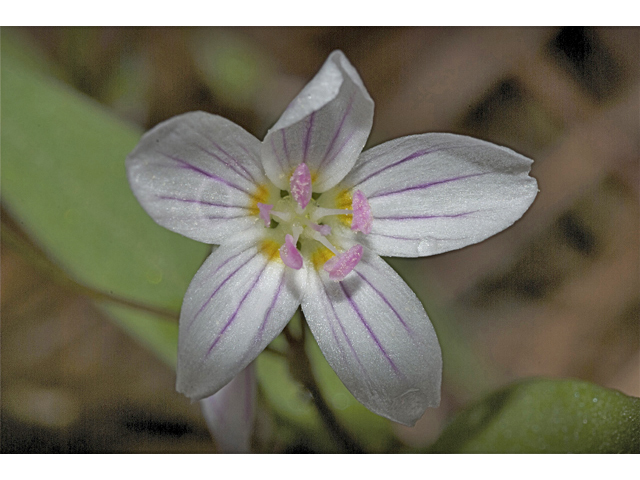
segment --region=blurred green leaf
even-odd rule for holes
[[[640,453],[640,399],[582,381],[570,380],[551,380],[535,379],[513,385],[492,394],[459,414],[445,430],[435,444],[430,448],[431,452],[458,453]]]
[[[112,303],[100,302],[99,307],[104,311],[125,331],[134,338],[138,338],[141,343],[151,350],[164,362],[172,368],[176,369],[177,357],[178,325],[177,321],[160,318],[156,315],[137,310],[124,306]]]
[[[262,87],[273,73],[265,56],[252,42],[248,42],[242,35],[238,35],[229,30],[212,30],[197,30],[195,34],[191,36],[190,49],[198,69],[204,73],[203,80],[209,85],[220,101],[234,108],[250,108],[254,105]]]
[[[2,109],[1,113],[2,171],[2,201],[4,207],[53,260],[78,282],[109,295],[123,297],[136,302],[177,312],[189,282],[211,247],[187,239],[156,225],[142,209],[130,191],[123,162],[139,139],[141,131],[109,114],[103,107],[41,72],[36,61],[29,61],[30,50],[19,43],[13,29],[2,29]],[[112,309],[111,314],[116,315],[127,328],[169,363],[168,348],[175,348],[175,334],[169,335],[166,320],[144,316],[144,321],[135,318],[139,312]]]

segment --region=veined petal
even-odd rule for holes
[[[353,166],[367,139],[372,125],[374,104],[356,71],[341,51],[334,51],[316,75],[289,105],[281,117],[268,133],[262,145],[262,160],[267,175],[280,189],[287,190],[292,173],[300,163],[306,163],[312,173],[313,191],[322,192],[337,184]]]
[[[202,412],[208,427],[220,453],[249,453],[251,436],[254,422],[257,385],[254,363],[252,363],[243,370],[230,382],[214,395],[200,401]]]
[[[388,142],[364,152],[354,168],[335,190],[336,192],[361,190],[369,202],[373,217],[371,233],[358,240],[384,256],[416,257],[437,254],[479,242],[507,228],[522,216],[532,203],[538,191],[536,180],[528,175],[533,161],[509,149],[470,137],[441,133],[435,133],[405,137]]]
[[[426,407],[439,405],[442,367],[441,350],[434,330],[419,300],[399,276],[377,254],[365,249],[365,254],[354,270],[341,282],[330,281],[327,272],[309,268],[307,290],[301,304],[309,325],[326,359],[355,398],[372,411],[396,422],[412,425],[421,417]]]
[[[252,361],[281,331],[292,316],[300,303],[300,287],[304,282],[305,269],[295,270],[285,267],[279,256],[278,245],[268,237],[268,229],[243,232],[219,247],[206,261],[196,274],[185,295],[180,318],[177,375],[177,390],[195,401],[212,395],[225,385]]]
[[[255,225],[259,214],[257,203],[269,204],[279,198],[279,191],[273,187],[264,174],[259,158],[260,142],[242,128],[223,118],[202,112],[193,112],[168,119],[146,133],[126,161],[128,177],[132,190],[143,207],[156,222],[169,229],[193,239],[207,243],[219,244],[227,237]]]

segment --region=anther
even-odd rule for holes
[[[293,269],[298,270],[302,267],[303,263],[303,259],[300,253],[296,247],[296,243],[293,237],[289,233],[285,237],[285,243],[281,246],[279,250],[280,256],[284,264],[289,267]]]
[[[331,232],[331,227],[328,225],[319,225],[314,223],[310,223],[311,228],[316,231],[320,233],[321,235],[326,236],[330,234]]]
[[[371,232],[373,218],[371,212],[370,206],[364,194],[359,190],[357,190],[353,195],[352,206],[353,212],[351,230],[358,231],[368,234]]]
[[[323,269],[329,273],[329,279],[336,281],[341,281],[352,271],[359,262],[363,253],[363,249],[362,245],[355,245],[345,252],[330,259],[324,264]]]
[[[311,200],[312,194],[311,175],[309,169],[305,163],[301,163],[294,171],[290,179],[290,191],[292,196],[299,206],[304,210]]]
[[[259,209],[259,216],[265,223],[265,227],[269,227],[271,221],[270,214],[271,216],[271,211],[274,207],[270,204],[266,204],[260,203],[258,201],[257,205]]]

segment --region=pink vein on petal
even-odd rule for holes
[[[287,142],[286,137],[286,131],[287,130],[283,129],[279,132],[281,132],[281,136],[283,145],[283,151],[285,155],[285,159],[286,159],[288,165],[290,165],[290,160]]]
[[[221,163],[227,168],[246,180],[255,183],[255,181],[250,175],[234,158],[231,159],[235,162],[232,164],[226,161],[219,156],[214,152],[209,150],[206,148],[199,145],[196,145],[202,152],[217,160],[217,161]]]
[[[220,151],[245,173],[253,183],[257,183],[251,172],[246,169],[238,159],[231,155],[215,141],[207,137],[214,147],[218,148]],[[252,159],[252,155],[241,145],[240,145],[250,159]]]
[[[402,216],[400,216],[375,217],[376,220],[403,221],[406,220],[422,220],[427,219],[450,218],[454,218],[463,217],[478,212],[477,209],[476,211],[458,213],[458,214],[431,215]]]
[[[212,206],[222,208],[234,208],[248,210],[252,207],[229,205],[221,204],[213,202],[208,202],[203,200],[189,199],[185,199],[177,197],[162,195],[157,195],[157,198],[164,200],[168,200],[189,203],[194,203],[207,206]]]
[[[259,254],[256,252],[230,274],[220,283],[194,316],[189,325],[187,326],[187,330],[191,327],[197,318],[199,316],[221,288],[228,281],[241,269],[246,265],[254,258]],[[243,251],[227,260],[225,263],[238,256],[246,250]],[[223,264],[215,270],[217,271],[225,264]]]
[[[430,182],[423,184],[392,191],[379,193],[375,193],[368,196],[368,199],[376,198],[398,194],[414,190],[420,190],[443,184],[457,181],[469,178],[485,175],[488,173],[486,172],[479,173],[471,174]]]
[[[361,361],[358,354],[344,328],[336,311],[333,303],[331,300],[324,284],[322,284],[326,301],[330,307],[333,315],[329,315],[328,318],[333,318],[335,322],[339,326],[343,336],[352,353],[353,356],[364,374],[369,377],[368,373]],[[344,358],[346,355],[342,346],[342,342],[339,341],[334,328],[331,322],[330,324],[333,336]],[[327,311],[326,303],[325,305],[325,311]]]
[[[206,358],[210,355],[214,348],[221,339],[226,331],[231,325],[234,321],[242,306],[244,302],[251,292],[252,292],[262,276],[269,262],[267,261],[251,286],[244,295],[238,305],[234,312],[222,329],[218,334],[216,338],[209,348],[205,357]]]
[[[374,342],[383,355],[387,360],[392,368],[396,373],[401,374],[400,370],[397,367],[380,342],[377,337],[374,333],[366,320],[363,316],[355,302],[349,294],[344,285],[343,282],[338,282],[345,296],[349,302],[352,308],[355,312],[366,329],[369,333]]]
[[[324,157],[320,163],[318,169],[320,170],[326,162],[329,155],[334,145],[342,130],[345,121],[347,117],[351,111],[355,100],[356,92],[354,92],[351,97],[336,131],[325,153]],[[341,147],[338,152],[343,148]]]
[[[315,111],[310,114],[309,119],[307,125],[307,129],[305,139],[303,155],[303,162],[307,162],[307,157],[308,151],[311,141],[311,133],[313,128],[315,113]]]
[[[246,180],[255,183],[257,183],[253,177],[236,158],[230,155],[216,142],[206,134],[197,130],[196,131],[199,136],[219,150],[233,162],[233,166],[221,158],[215,153],[197,144],[195,146],[205,153],[214,158]],[[242,172],[238,171],[235,167],[241,168]],[[250,153],[248,158],[251,158]]]
[[[285,280],[285,276],[286,270],[283,268],[281,277],[278,288],[270,305],[266,313],[262,323],[256,336],[254,340],[254,344],[258,344],[262,337],[267,323],[268,323],[269,317],[274,308],[281,293],[283,285]]]
[[[365,177],[357,182],[354,186],[360,185],[375,176],[387,170],[417,158],[441,151],[446,151],[459,148],[467,148],[469,147],[449,144],[440,144],[427,149],[417,151],[389,165],[383,167],[376,171],[369,174]],[[369,159],[369,162],[373,160],[387,155],[387,152],[384,151],[379,154]]]
[[[355,129],[349,133],[349,134],[343,141],[339,147],[331,157],[329,158],[329,162],[333,162],[337,156],[341,153],[345,146],[350,142],[353,137],[355,133]]]
[[[358,270],[354,270],[356,274],[362,278],[378,295],[383,301],[393,312],[396,316],[407,332],[411,334],[412,332],[411,328],[406,324],[404,320],[383,294],[360,272]]]
[[[252,193],[222,178],[208,172],[200,168],[195,166],[184,160],[167,154],[161,153],[165,157],[178,163],[178,168],[181,168],[194,171],[201,174],[210,179],[219,182],[246,194],[250,195]]]

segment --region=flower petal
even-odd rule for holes
[[[292,316],[300,303],[301,294],[298,287],[304,283],[305,268],[297,271],[285,267],[279,257],[277,244],[267,237],[268,229],[263,229],[264,233],[252,230],[236,236],[218,248],[206,261],[196,274],[185,295],[180,318],[177,375],[177,390],[196,401],[213,394],[225,385],[252,361],[281,331]]]
[[[509,149],[469,137],[440,133],[434,133],[405,137],[388,142],[364,152],[355,167],[336,189],[336,192],[361,190],[368,200],[373,217],[371,233],[358,239],[381,255],[409,257],[427,256],[460,248],[483,240],[507,228],[522,216],[532,203],[538,191],[536,180],[528,175],[533,161]]]
[[[259,158],[260,142],[240,127],[221,117],[201,112],[193,112],[169,119],[147,132],[127,159],[126,165],[131,188],[142,206],[157,223],[171,230],[201,242],[219,244],[227,237],[255,225],[259,215],[258,202],[269,204],[279,198],[279,191],[273,187],[265,176]]]
[[[341,51],[334,51],[316,75],[289,105],[281,117],[265,137],[262,148],[262,160],[267,176],[281,189],[288,190],[290,177],[299,163],[306,163],[311,171],[313,182],[313,191],[322,192],[337,184],[353,166],[366,141],[372,126],[374,104],[356,71]]]
[[[208,427],[220,453],[249,453],[255,413],[255,405],[257,386],[254,363],[252,363],[242,371],[230,382],[215,394],[200,401],[202,412]]]
[[[309,268],[307,292],[302,302],[302,307],[309,325],[326,359],[355,398],[375,413],[400,423],[412,425],[421,417],[426,407],[439,405],[442,367],[441,352],[435,332],[419,300],[399,276],[377,254],[365,249],[365,254],[354,270],[341,282],[330,281],[325,271]]]

